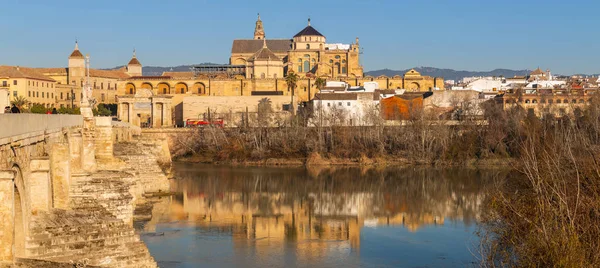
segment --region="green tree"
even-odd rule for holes
[[[112,115],[112,111],[107,108],[104,104],[98,104],[96,108],[92,110],[94,115],[97,116],[110,116]]]
[[[286,79],[285,80],[289,91],[290,89],[291,91],[291,105],[292,113],[293,115],[295,111],[294,102],[295,90],[297,86],[298,79],[299,79],[298,75],[293,72],[290,72],[286,77]]]
[[[315,82],[315,86],[320,90],[326,85],[326,80],[320,77],[318,78],[317,78]]]
[[[30,103],[29,102],[24,96],[17,96],[12,102],[11,100],[11,105],[15,105],[17,107],[21,110]]]
[[[35,105],[31,105],[30,110],[31,113],[41,114],[45,114],[48,110],[45,106],[38,104],[33,104]]]

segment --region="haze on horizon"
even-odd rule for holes
[[[173,66],[206,62],[227,63],[233,39],[252,38],[257,12],[261,13],[267,38],[290,38],[305,26],[310,15],[314,27],[326,36],[328,43],[350,43],[359,36],[362,49],[361,62],[367,71],[387,68],[399,70],[417,66],[427,66],[459,70],[486,71],[498,68],[519,69],[550,68],[554,73],[569,74],[582,73],[591,74],[600,72],[596,64],[600,59],[596,46],[600,38],[597,33],[599,1],[574,0],[570,1],[546,0],[486,2],[475,0],[448,1],[438,0],[405,2],[392,0],[348,1],[335,0],[327,1],[310,0],[287,3],[282,6],[280,1],[263,0],[251,1],[173,1],[166,4],[162,1],[27,1],[11,0],[3,5],[5,11],[0,19],[0,28],[4,34],[0,42],[0,65],[15,65],[37,67],[64,67],[77,39],[83,53],[90,53],[94,68],[110,68],[128,63],[134,46],[143,66]]]

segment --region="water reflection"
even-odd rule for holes
[[[421,247],[420,243],[430,244],[416,254],[432,249],[443,266],[463,265],[472,259],[466,246],[467,241],[441,241],[433,232],[433,237],[423,238],[432,232],[428,227],[433,227],[440,232],[466,233],[458,238],[449,236],[451,240],[472,238],[473,226],[480,212],[480,205],[483,200],[483,190],[489,182],[501,172],[451,169],[349,168],[324,169],[284,168],[240,168],[179,164],[175,168],[177,179],[172,181],[172,189],[179,194],[156,204],[150,221],[143,226],[148,234],[144,238],[154,256],[153,247],[159,247],[163,243],[176,243],[189,236],[194,236],[193,246],[213,242],[225,237],[232,249],[231,256],[213,259],[222,266],[231,261],[230,265],[287,266],[290,262],[300,266],[312,264],[320,266],[355,265],[368,266],[403,265],[436,266],[436,262],[421,263],[417,258],[400,261],[394,253],[384,254],[385,250],[404,250],[405,254]],[[187,267],[185,263],[195,261],[210,266],[211,255],[201,261],[178,254],[184,260],[173,267]],[[461,256],[456,256],[456,249],[440,247],[434,240],[461,244]],[[377,249],[378,240],[387,241],[384,249]],[[155,234],[166,232],[172,238],[164,238]],[[160,256],[174,262],[173,256]],[[452,259],[450,263],[443,260],[448,257]]]

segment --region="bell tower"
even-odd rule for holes
[[[260,18],[260,14],[258,14],[258,19],[257,19],[255,28],[254,37],[255,40],[260,40],[265,38],[265,34],[263,26],[263,24]]]

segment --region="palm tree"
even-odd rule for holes
[[[326,80],[320,77],[315,80],[315,85],[320,91],[326,84]]]
[[[11,105],[13,105],[17,107],[18,107],[21,111],[23,107],[29,104],[29,101],[23,96],[16,96],[12,102],[11,100]]]
[[[295,89],[297,86],[298,79],[298,75],[293,72],[290,72],[286,77],[286,79],[285,80],[289,91],[291,88],[292,93],[291,94],[291,98],[292,114],[296,113],[295,112],[294,101]]]

